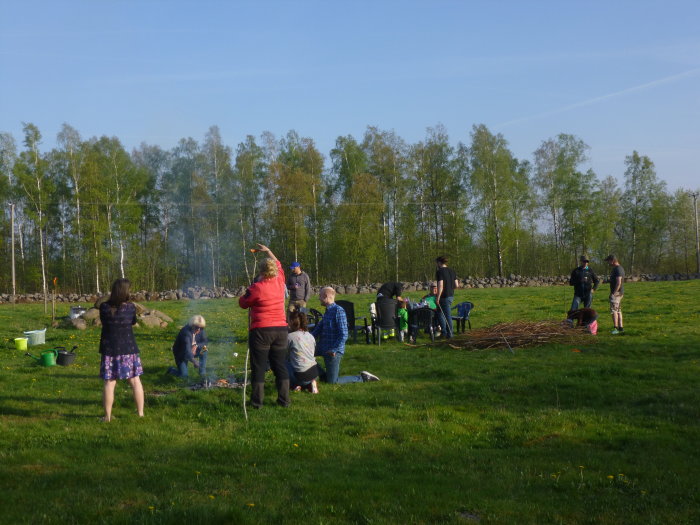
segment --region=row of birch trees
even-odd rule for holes
[[[650,158],[633,150],[624,160],[624,172],[603,178],[587,168],[589,149],[581,138],[565,134],[543,140],[530,159],[516,159],[503,135],[491,132],[485,125],[474,125],[466,142],[453,143],[442,125],[427,129],[424,139],[410,145],[394,132],[369,126],[362,137],[340,136],[326,158],[311,139],[292,131],[280,138],[266,132],[259,137],[249,136],[235,147],[225,144],[216,125],[211,127],[201,141],[185,137],[171,150],[144,143],[128,152],[117,137],[85,137],[65,123],[50,150],[44,148],[42,134],[35,124],[25,123],[22,138],[0,132],[0,198],[5,210],[0,226],[0,246],[5,264],[0,269],[0,292],[12,293],[11,262],[14,249],[17,293],[48,291],[55,276],[62,291],[104,292],[114,278],[128,276],[140,290],[178,289],[194,285],[231,287],[247,283],[254,277],[256,260],[249,250],[259,241],[270,245],[285,264],[300,260],[314,283],[366,283],[390,280],[426,280],[432,277],[434,256],[446,253],[460,276],[558,275],[568,273],[583,252],[601,267],[605,254],[616,253],[629,273],[695,272],[695,219],[689,190],[668,191]]]

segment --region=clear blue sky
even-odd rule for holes
[[[625,156],[636,150],[652,159],[671,189],[700,187],[700,1],[451,1],[293,1],[279,2],[189,1],[0,1],[0,131],[11,132],[20,144],[22,121],[36,124],[44,136],[44,146],[50,149],[63,122],[71,124],[86,138],[97,135],[118,136],[129,150],[143,141],[170,149],[183,136],[201,140],[210,125],[218,125],[227,144],[235,147],[248,133],[257,136],[266,129],[279,136],[291,129],[314,139],[326,157],[338,136],[351,134],[360,140],[367,124],[394,131],[410,143],[425,138],[425,128],[443,123],[453,143],[469,142],[472,125],[482,123],[505,136],[517,157],[529,159],[542,141],[563,132],[577,135],[590,146],[590,165],[599,176],[623,177]]]

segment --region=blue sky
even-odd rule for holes
[[[472,125],[482,123],[505,136],[517,158],[529,159],[542,141],[562,133],[576,134],[590,146],[589,164],[599,176],[623,177],[625,156],[636,150],[652,159],[671,189],[700,187],[700,1],[513,2],[309,1],[259,2],[60,1],[44,2],[0,0],[0,131],[11,132],[20,144],[22,121],[36,124],[44,136],[44,148],[51,148],[63,122],[71,124],[86,138],[97,135],[118,136],[129,150],[143,141],[170,149],[183,136],[202,140],[209,126],[218,125],[226,143],[234,147],[248,135],[270,131],[279,137],[291,129],[314,139],[326,157],[339,134],[361,138],[368,124],[393,131],[410,143],[424,139],[426,127],[444,124],[453,143],[469,142]]]

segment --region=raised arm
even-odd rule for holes
[[[270,248],[262,244],[258,243],[257,242],[258,249],[260,252],[264,252],[265,253],[273,260],[278,260],[276,256],[274,254],[270,249]]]

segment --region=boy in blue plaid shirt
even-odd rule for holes
[[[335,303],[335,290],[330,287],[324,287],[319,294],[321,304],[326,307],[326,311],[321,320],[314,328],[311,333],[317,339],[316,354],[323,357],[325,365],[325,373],[321,374],[321,380],[331,384],[339,384],[374,381],[379,381],[378,377],[366,371],[362,372],[358,375],[339,377],[340,364],[345,351],[345,342],[348,337],[348,330],[347,319],[345,311]]]

